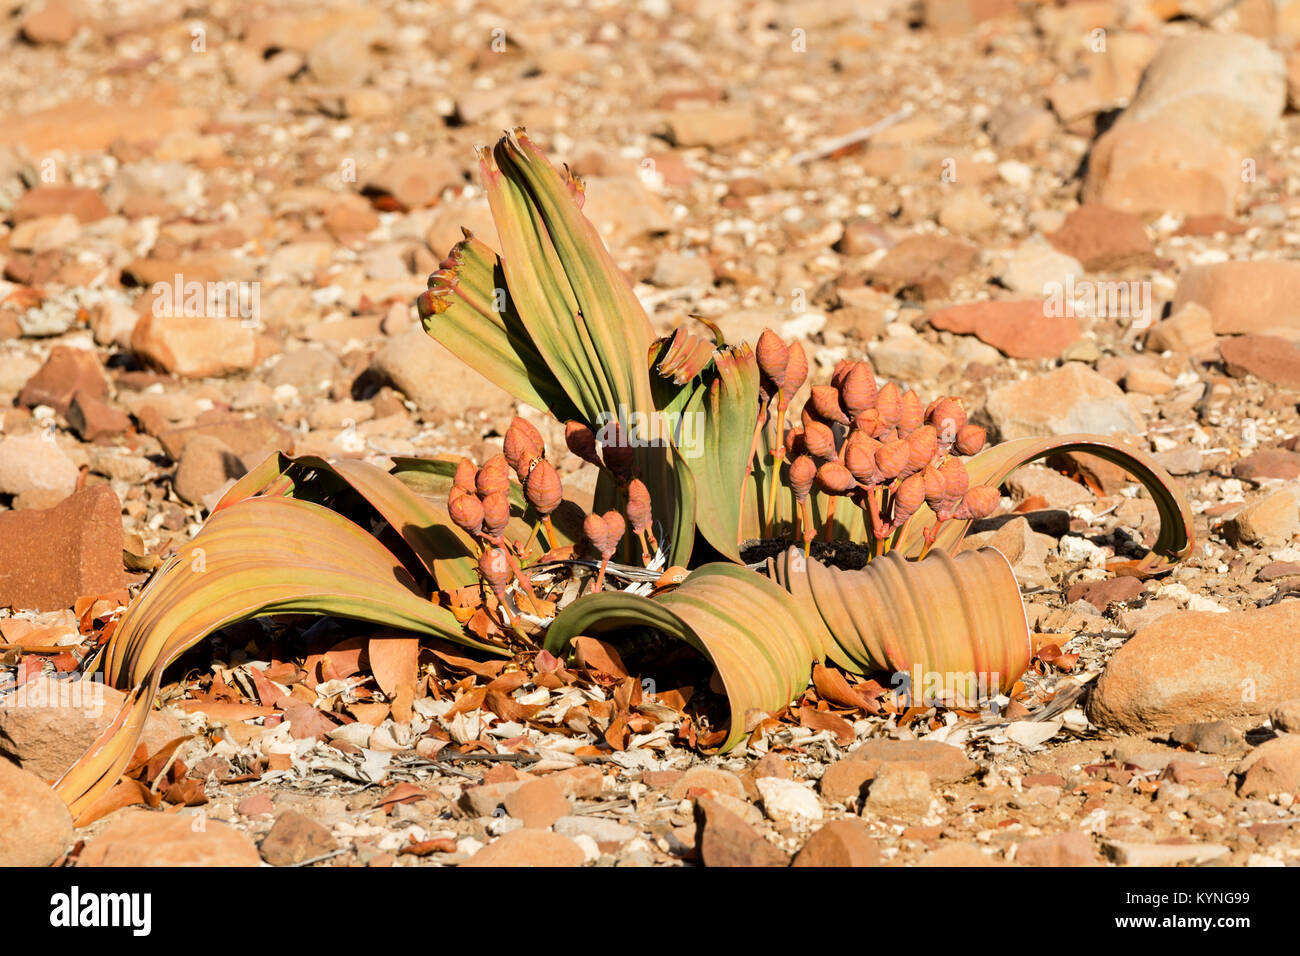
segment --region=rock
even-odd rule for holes
[[[1049,372],[1007,385],[991,393],[986,404],[987,413],[1002,440],[1041,435],[1054,435],[1074,433],[1113,434],[1117,433],[1140,434],[1145,428],[1117,386],[1084,364],[1069,362]]]
[[[585,836],[599,844],[620,844],[628,842],[637,837],[637,829],[608,818],[586,815],[566,815],[555,820],[552,826],[552,831],[575,840],[578,836]]]
[[[1264,381],[1290,389],[1300,389],[1300,346],[1280,337],[1264,335],[1244,335],[1223,340],[1220,344],[1220,352],[1231,375],[1238,377],[1252,375]]]
[[[21,32],[28,42],[38,45],[52,45],[61,46],[72,40],[79,28],[81,22],[71,3],[66,0],[45,0],[45,2],[24,17],[21,23]]]
[[[1195,356],[1201,355],[1215,350],[1217,346],[1212,317],[1209,311],[1195,302],[1187,302],[1165,319],[1151,327],[1146,336],[1146,347],[1153,352],[1172,351]]]
[[[1076,319],[1062,308],[1057,315],[1043,300],[1001,300],[958,305],[943,309],[931,315],[928,320],[932,327],[962,335],[973,334],[983,342],[993,346],[1009,357],[1025,359],[1045,359],[1059,357],[1066,347],[1078,339],[1081,334]]]
[[[464,184],[464,176],[460,167],[446,158],[411,154],[392,157],[367,176],[365,190],[390,195],[406,209],[420,209],[435,204],[444,190]]]
[[[652,284],[663,288],[694,287],[707,288],[712,286],[714,278],[713,269],[708,260],[702,256],[696,255],[665,253],[657,257],[651,277]]]
[[[446,256],[455,244],[465,239],[461,228],[468,228],[472,234],[495,250],[501,247],[489,206],[484,199],[471,200],[456,198],[440,203],[431,211],[424,237],[426,243],[436,256]]]
[[[131,348],[142,361],[170,374],[188,378],[217,377],[251,369],[256,362],[256,338],[254,330],[236,319],[195,316],[156,316],[148,311],[137,323],[131,335]]]
[[[1290,577],[1300,576],[1300,562],[1271,562],[1259,571],[1256,577],[1258,581],[1269,582]]]
[[[1085,270],[1092,272],[1106,272],[1119,271],[1132,267],[1153,265],[1156,260],[1155,249],[1140,219],[1134,215],[1095,204],[1085,203],[1069,214],[1060,230],[1050,235],[1048,239],[1055,248],[1079,261]]]
[[[1153,456],[1157,462],[1172,475],[1179,476],[1195,475],[1204,469],[1204,455],[1197,448],[1187,447],[1158,453]]]
[[[370,51],[370,37],[364,32],[359,32],[352,29],[340,29],[323,37],[311,46],[306,57],[307,66],[313,78],[318,82],[328,86],[349,87],[362,86],[369,78],[374,67]]]
[[[1279,703],[1269,712],[1269,717],[1274,729],[1291,734],[1300,734],[1300,699],[1294,699]]]
[[[1153,368],[1143,365],[1135,365],[1125,374],[1122,384],[1126,393],[1145,395],[1162,395],[1167,394],[1175,388],[1175,380],[1157,368]]]
[[[189,504],[201,506],[210,495],[223,491],[234,481],[242,477],[248,470],[233,450],[218,438],[207,435],[200,435],[187,442],[174,475],[172,484],[177,496]]]
[[[1278,329],[1300,329],[1300,262],[1289,260],[1257,260],[1253,261],[1230,261],[1189,267],[1180,276],[1172,306],[1172,315],[1176,316],[1191,302],[1200,305],[1210,313],[1213,331],[1220,335],[1269,332]]]
[[[131,428],[131,420],[125,413],[94,397],[77,391],[66,413],[69,425],[83,441],[92,442],[125,434]]]
[[[930,777],[924,770],[898,764],[886,764],[879,769],[871,783],[864,805],[864,812],[869,810],[875,813],[894,815],[920,816],[928,813],[930,804]]]
[[[27,381],[18,397],[18,404],[27,407],[47,405],[66,416],[74,395],[79,393],[92,399],[102,400],[108,397],[109,385],[97,355],[91,351],[56,345],[38,372]]]
[[[1092,149],[1081,198],[1084,203],[1093,203],[1145,217],[1167,212],[1191,216],[1232,215],[1242,184],[1241,155],[1233,148],[1174,124],[1163,122],[1118,123],[1097,139]]]
[[[739,816],[723,807],[719,801],[703,798],[695,803],[697,842],[696,849],[702,863],[709,867],[783,867],[789,865],[789,857],[785,852],[766,840]]]
[[[1044,498],[1048,506],[1064,509],[1094,501],[1094,496],[1088,488],[1053,469],[1036,463],[1032,463],[1016,469],[1004,482],[1016,503],[1035,498]]]
[[[1144,592],[1143,582],[1136,577],[1124,576],[1095,581],[1083,582],[1068,589],[1066,596],[1067,603],[1072,604],[1080,600],[1085,601],[1103,613],[1112,603],[1127,603],[1133,601]]]
[[[1082,276],[1083,268],[1079,261],[1061,252],[1040,237],[1035,237],[1024,243],[1009,256],[1004,270],[999,278],[1003,285],[1015,293],[1033,295],[1045,295],[1072,285],[1074,280]]]
[[[1197,752],[1211,754],[1240,753],[1246,749],[1244,738],[1228,721],[1190,722],[1176,725],[1171,732],[1170,739],[1176,744],[1190,747]]]
[[[987,130],[997,146],[1003,150],[1016,150],[1043,141],[1056,132],[1058,122],[1052,112],[1039,106],[1004,105],[993,112],[987,123]]]
[[[341,373],[340,362],[330,350],[318,347],[309,347],[286,352],[265,376],[265,383],[273,388],[283,385],[292,385],[301,395],[308,396],[328,390],[334,381]]]
[[[950,281],[964,275],[972,269],[978,258],[979,248],[965,241],[949,237],[926,235],[908,236],[894,246],[874,268],[871,275],[871,285],[904,299],[927,300],[942,298],[948,295]]]
[[[944,351],[932,345],[917,335],[889,336],[888,338],[868,343],[868,352],[878,376],[909,384],[935,381],[952,361]]]
[[[0,758],[0,867],[47,867],[58,859],[75,841],[75,831],[67,805],[51,788],[36,775]]]
[[[1300,532],[1300,506],[1294,493],[1288,490],[1280,490],[1246,506],[1235,514],[1228,524],[1228,530],[1236,541],[1260,545],[1284,545],[1296,534]]]
[[[507,795],[503,802],[507,812],[511,817],[520,820],[526,828],[548,828],[557,820],[572,813],[572,806],[555,781],[546,778],[527,782]]]
[[[815,832],[794,857],[791,867],[868,867],[881,865],[882,860],[879,846],[869,834],[869,830],[861,820],[854,818],[829,821]]]
[[[997,210],[986,200],[978,187],[972,186],[965,186],[957,189],[945,199],[939,211],[938,220],[943,227],[954,233],[969,236],[977,235],[992,229],[998,222]]]
[[[47,439],[44,433],[35,432],[0,438],[0,494],[17,496],[36,491],[45,492],[66,496],[75,489],[78,476],[78,468],[52,439]]]
[[[1266,798],[1273,794],[1289,793],[1293,794],[1300,790],[1300,736],[1285,734],[1263,743],[1245,756],[1233,772],[1239,777],[1238,794],[1243,797],[1255,797]]]
[[[865,762],[876,769],[889,765],[901,765],[926,771],[930,779],[938,783],[954,783],[967,779],[975,773],[977,766],[958,748],[938,741],[911,740],[872,739],[864,742],[849,754],[849,759]]]
[[[582,866],[587,856],[579,845],[570,839],[547,830],[524,828],[504,834],[473,855],[461,867],[569,867]]]
[[[1262,479],[1271,479],[1292,480],[1300,477],[1300,452],[1276,448],[1260,450],[1240,460],[1233,465],[1232,472],[1233,476],[1245,480],[1258,481]]]
[[[381,381],[391,384],[425,412],[441,411],[459,418],[473,409],[488,410],[494,413],[507,413],[513,404],[510,397],[477,373],[470,370],[458,359],[421,329],[415,329],[391,339],[372,359],[371,369]],[[455,388],[448,387],[454,381]]]
[[[279,451],[292,455],[294,451],[293,435],[284,428],[268,418],[232,416],[228,418],[211,420],[203,424],[161,431],[157,437],[168,457],[174,461],[180,461],[188,444],[200,437],[209,437],[224,443],[246,464],[259,463],[272,453]]]
[[[462,808],[478,817],[486,817],[493,816],[498,807],[502,805],[506,797],[523,785],[524,780],[511,780],[468,787],[460,797],[459,803]]]
[[[65,498],[53,507],[0,513],[0,607],[45,611],[68,608],[78,597],[109,592],[123,586],[121,503],[108,485],[92,485]],[[0,442],[0,461],[7,444]]]
[[[847,803],[860,798],[867,782],[874,778],[878,765],[867,761],[847,759],[837,761],[826,768],[819,782],[819,791],[824,800],[834,803]]]
[[[1071,831],[1027,840],[1019,845],[1015,858],[1016,862],[1029,866],[1072,867],[1101,865],[1089,835],[1078,831]]]
[[[743,108],[712,106],[684,108],[672,111],[666,119],[667,134],[673,144],[682,148],[704,147],[715,148],[749,140],[753,137],[757,129],[756,118],[751,111]]]
[[[243,833],[231,826],[194,813],[162,813],[129,808],[113,818],[99,834],[88,841],[77,861],[78,867],[257,867],[261,862],[257,849]]]
[[[864,217],[852,217],[844,222],[843,234],[834,247],[841,254],[849,256],[865,256],[873,254],[878,250],[892,248],[893,242],[883,228],[870,218]]]
[[[48,781],[55,781],[87,750],[97,737],[115,718],[126,701],[125,694],[96,680],[73,681],[39,677],[29,681],[0,703],[0,756]],[[169,742],[185,733],[178,721],[165,711],[152,710],[146,721],[142,741],[152,755]]]
[[[1189,612],[1167,614],[1139,631],[1114,654],[1098,682],[1089,704],[1089,718],[1102,727],[1136,733],[1186,722],[1241,716],[1264,716],[1273,704],[1300,696],[1300,646],[1291,637],[1300,629],[1300,602],[1285,602],[1267,607],[1227,613]]]
[[[962,843],[953,843],[929,853],[916,863],[920,867],[940,867],[944,868],[961,867],[982,867],[1001,866],[1002,864],[972,844]]]
[[[1229,855],[1229,847],[1213,844],[1176,844],[1142,843],[1108,840],[1103,846],[1118,865],[1139,867],[1172,866],[1181,864],[1198,865]]]
[[[289,810],[280,814],[260,845],[261,858],[273,866],[292,866],[327,854],[337,848],[337,842],[326,827],[297,811]]]
[[[10,246],[14,251],[29,252],[38,255],[73,245],[81,233],[76,218],[70,215],[57,215],[28,220],[16,226],[9,236]],[[30,336],[38,333],[25,332]]]
[[[1258,39],[1238,34],[1197,31],[1167,40],[1147,67],[1134,98],[1115,125],[1156,121],[1171,123],[1245,153],[1262,145],[1280,118],[1286,102],[1286,77],[1283,57]]]
[[[670,787],[668,795],[670,799],[679,801],[691,795],[692,791],[710,791],[743,800],[745,796],[744,786],[740,778],[731,772],[704,766],[697,766],[690,769]]]
[[[89,188],[75,187],[44,186],[24,192],[11,209],[11,217],[16,225],[30,220],[54,216],[73,215],[79,223],[95,222],[110,215],[110,211],[98,191]]]
[[[591,177],[586,182],[583,212],[593,224],[607,245],[612,248],[619,248],[651,235],[668,232],[673,228],[673,220],[664,201],[635,177]]]
[[[1005,556],[1021,586],[1027,588],[1049,588],[1054,586],[1054,582],[1045,565],[1048,554],[1055,545],[1055,540],[1046,535],[1034,531],[1029,521],[1024,516],[1015,516],[991,533],[982,533],[976,536],[969,536],[963,544],[963,551],[986,546],[997,550]]]
[[[775,777],[764,777],[754,781],[762,797],[764,811],[769,818],[776,822],[791,824],[797,821],[817,821],[823,819],[823,811],[817,796],[811,788],[799,782]]]

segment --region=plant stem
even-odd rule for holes
[[[765,514],[767,525],[767,537],[771,537],[775,533],[777,492],[780,478],[780,465],[784,455],[784,414],[782,410],[783,391],[778,389],[776,396],[778,411],[775,422],[776,440],[772,448],[772,472]]]
[[[737,531],[737,545],[743,542],[743,520],[745,501],[747,495],[749,480],[753,473],[753,464],[758,451],[758,443],[768,417],[768,405],[761,405],[752,437],[749,454],[746,460],[745,478],[741,487],[740,510],[741,520],[738,524]],[[761,511],[761,501],[757,503],[759,511],[759,521],[765,537],[766,531],[765,518]]]

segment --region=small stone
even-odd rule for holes
[[[45,611],[69,608],[79,596],[108,593],[124,585],[122,557],[122,506],[108,485],[96,484],[73,493],[52,507],[0,513],[0,607]],[[0,442],[0,462],[4,455],[6,442]]]
[[[99,834],[88,841],[77,860],[78,867],[257,867],[261,860],[255,845],[240,831],[226,824],[189,813],[162,813],[130,808],[117,815]]]
[[[854,217],[844,222],[843,234],[835,247],[836,251],[848,256],[865,256],[870,255],[878,250],[890,248],[893,244],[888,234],[874,220],[863,217]]]
[[[1257,451],[1234,464],[1232,470],[1233,476],[1241,479],[1255,481],[1262,479],[1270,479],[1293,480],[1300,477],[1300,452],[1274,448]]]
[[[992,229],[998,223],[998,212],[984,197],[977,186],[960,187],[945,199],[938,215],[939,224],[953,233],[968,236],[974,236]]]
[[[1092,148],[1082,198],[1085,203],[1094,203],[1139,216],[1158,215],[1163,213],[1232,216],[1241,187],[1241,156],[1238,151],[1208,136],[1168,121],[1118,123],[1097,139]]]
[[[1054,247],[1077,260],[1088,272],[1110,272],[1138,266],[1150,266],[1156,261],[1155,249],[1140,219],[1136,216],[1099,205],[1086,203],[1069,214],[1061,229],[1047,237]]]
[[[1270,711],[1269,718],[1275,730],[1293,734],[1300,734],[1300,699],[1294,699],[1279,703]]]
[[[391,339],[372,359],[371,368],[378,377],[403,393],[425,412],[444,411],[459,418],[474,408],[507,412],[511,404],[508,396],[477,373],[468,369],[445,348],[419,328]],[[455,389],[448,387],[449,381],[455,381]]]
[[[296,811],[291,810],[281,813],[260,845],[261,858],[273,866],[290,866],[325,855],[338,848],[337,842],[325,826]]]
[[[726,809],[716,800],[702,798],[695,803],[697,841],[696,848],[702,863],[709,867],[761,867],[765,866],[784,867],[790,863],[788,854],[769,842],[739,816]]]
[[[586,860],[586,855],[581,847],[571,839],[547,830],[522,828],[502,835],[460,865],[464,867],[570,867],[581,866]]]
[[[613,249],[637,242],[648,236],[669,232],[675,225],[666,203],[637,177],[614,176],[610,177],[590,177],[585,184],[585,200],[583,212],[596,228],[603,240]]]
[[[351,29],[341,29],[327,35],[313,44],[307,54],[306,60],[309,71],[317,82],[330,86],[354,87],[364,84],[371,74],[373,63],[369,48],[369,37],[363,32],[358,32]]]
[[[708,260],[701,256],[681,254],[665,253],[656,258],[651,280],[652,284],[664,288],[695,287],[706,288],[712,286],[714,277],[713,269]]]
[[[572,806],[553,780],[544,778],[527,782],[507,795],[503,802],[507,812],[511,817],[520,820],[526,828],[549,828],[555,821],[571,812]]]
[[[1101,865],[1088,833],[1073,831],[1030,839],[1020,844],[1015,857],[1016,862],[1029,866],[1072,867]]]
[[[1067,590],[1066,599],[1069,605],[1081,600],[1090,604],[1100,612],[1104,612],[1112,603],[1125,603],[1132,602],[1144,592],[1144,584],[1139,578],[1128,576],[1121,576],[1098,581],[1083,582],[1074,586]]]
[[[950,237],[918,235],[905,238],[892,248],[873,270],[870,281],[873,286],[902,298],[922,301],[942,298],[948,295],[950,281],[970,271],[978,258],[978,248],[970,243]]]
[[[1236,540],[1247,544],[1276,545],[1286,544],[1295,535],[1300,532],[1300,506],[1294,493],[1289,490],[1280,490],[1248,505],[1234,515],[1229,523],[1229,529]]]
[[[962,335],[971,334],[1010,357],[1023,359],[1056,358],[1072,343],[1079,339],[1080,329],[1074,316],[1052,308],[1051,303],[1040,300],[1001,300],[952,306],[935,313],[928,318],[932,327]]]
[[[930,778],[926,771],[896,764],[885,764],[876,774],[870,786],[864,806],[864,810],[890,815],[899,814],[918,816],[928,814],[930,805]]]
[[[286,352],[272,368],[265,378],[266,384],[273,388],[283,385],[292,385],[301,395],[309,396],[328,390],[335,379],[341,372],[340,363],[333,353],[324,348],[309,347]]]
[[[18,404],[27,407],[46,405],[52,407],[61,414],[66,415],[75,395],[79,393],[89,398],[102,400],[108,398],[109,386],[98,357],[94,352],[56,345],[38,372],[27,381],[18,397]]]
[[[1260,570],[1257,575],[1257,580],[1267,582],[1296,576],[1300,576],[1300,562],[1272,562]]]
[[[1245,742],[1241,734],[1228,721],[1216,721],[1183,723],[1175,726],[1171,732],[1170,739],[1175,743],[1182,746],[1189,746],[1196,751],[1209,754],[1238,753],[1245,750]]]
[[[1109,435],[1117,433],[1140,434],[1145,428],[1117,386],[1087,366],[1077,362],[1070,362],[1046,373],[1004,386],[990,394],[985,407],[1002,440],[1043,435],[1086,433]]]
[[[598,844],[625,843],[637,838],[637,830],[631,827],[611,819],[586,815],[566,815],[555,820],[552,826],[554,832],[575,839],[580,836],[586,836]]]
[[[1039,106],[1004,106],[995,111],[990,118],[987,125],[988,131],[999,148],[1006,150],[1014,150],[1029,146],[1046,139],[1057,131],[1057,121],[1052,112]]]
[[[1198,304],[1210,313],[1213,331],[1220,335],[1260,333],[1278,329],[1300,329],[1300,263],[1292,260],[1264,259],[1250,261],[1236,260],[1188,267],[1180,277],[1172,306],[1171,321],[1189,304]]]
[[[1189,301],[1173,312],[1169,318],[1154,325],[1147,334],[1146,343],[1148,349],[1155,352],[1172,351],[1195,356],[1205,354],[1217,348],[1217,341],[1210,312],[1198,303]]]
[[[822,819],[823,811],[817,796],[811,788],[797,781],[771,777],[757,779],[756,785],[762,797],[764,812],[773,821],[790,824],[799,821],[817,821]]]
[[[392,157],[370,174],[366,182],[366,190],[390,195],[408,210],[424,208],[435,204],[445,189],[464,185],[464,176],[459,166],[444,157],[423,156],[416,153]]]
[[[703,766],[697,766],[690,769],[669,788],[669,798],[678,801],[686,798],[692,790],[712,791],[743,800],[745,796],[744,786],[740,778],[731,772]]]
[[[110,215],[110,211],[98,191],[88,188],[74,187],[44,186],[22,193],[10,213],[14,222],[19,223],[34,219],[53,216],[72,215],[81,223],[95,222]]]
[[[245,327],[239,319],[183,316],[157,317],[148,311],[139,321],[131,334],[131,348],[141,360],[167,373],[189,378],[216,377],[251,369],[256,360],[256,337],[253,329]]]
[[[1062,295],[1067,286],[1083,275],[1083,268],[1079,261],[1061,252],[1039,236],[1020,245],[1009,257],[999,281],[1014,293],[1033,295]]]
[[[689,107],[672,111],[666,119],[667,133],[672,143],[681,148],[705,147],[716,148],[750,140],[757,130],[756,118],[750,110],[731,107]]]
[[[1300,646],[1289,637],[1300,632],[1300,602],[1290,601],[1266,607],[1226,613],[1182,612],[1167,614],[1140,630],[1117,650],[1099,679],[1089,704],[1089,718],[1101,727],[1136,733],[1186,722],[1242,716],[1264,716],[1273,704],[1300,696]]]
[[[54,441],[42,433],[33,433],[0,438],[0,494],[18,496],[35,491],[56,493],[62,497],[71,494],[77,485],[78,468]]]
[[[916,335],[905,335],[892,337],[868,343],[868,352],[877,374],[883,378],[911,383],[936,381],[952,360],[945,352]]]
[[[837,761],[826,768],[819,782],[819,788],[822,798],[833,803],[846,803],[860,798],[865,788],[865,784],[875,776],[878,765],[862,760],[845,759]]]
[[[186,443],[173,479],[173,487],[178,497],[189,504],[200,505],[210,496],[227,488],[229,484],[243,476],[247,470],[238,456],[220,439],[207,435],[198,435]]]
[[[929,853],[918,862],[918,867],[940,867],[944,868],[961,867],[980,867],[1001,866],[1001,863],[982,851],[976,845],[965,843],[952,843]]]
[[[242,799],[235,808],[239,814],[250,817],[257,816],[269,816],[274,814],[274,805],[269,795],[264,793],[259,793]]]
[[[1244,797],[1267,797],[1272,794],[1295,793],[1300,790],[1300,736],[1286,734],[1263,743],[1252,751],[1239,763],[1233,772],[1239,777],[1238,794]]]
[[[56,780],[83,755],[103,730],[115,719],[126,702],[125,694],[96,680],[73,681],[39,677],[31,679],[0,703],[0,764],[8,760],[48,781]],[[165,711],[150,710],[141,740],[151,755],[171,741],[185,733],[178,721]]]
[[[75,831],[67,805],[52,789],[35,774],[0,758],[0,867],[47,867],[58,859],[75,841]]]
[[[74,396],[66,414],[70,427],[86,442],[92,442],[125,434],[131,428],[131,420],[125,413],[90,395],[78,391]]]
[[[1012,493],[1013,499],[1019,502],[1041,497],[1050,507],[1066,509],[1093,501],[1095,496],[1083,485],[1051,468],[1036,464],[1030,464],[1016,469],[1006,480],[1005,484]]]
[[[960,748],[936,741],[913,740],[870,739],[864,742],[849,754],[849,759],[874,764],[877,768],[890,765],[902,765],[926,771],[930,779],[939,783],[954,783],[967,779],[975,773],[977,765],[966,756]]]
[[[811,836],[791,862],[792,867],[861,867],[880,866],[882,859],[878,844],[870,835],[867,826],[855,817],[827,822]]]
[[[1300,389],[1300,347],[1282,337],[1261,335],[1245,335],[1223,340],[1220,344],[1220,351],[1230,374],[1236,377],[1255,376],[1263,381],[1290,389]]]
[[[1228,847],[1214,844],[1175,844],[1141,843],[1111,840],[1104,844],[1105,849],[1118,865],[1140,867],[1171,866],[1182,864],[1195,865],[1206,863],[1230,854]]]

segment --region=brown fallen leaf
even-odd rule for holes
[[[852,743],[856,736],[852,726],[847,720],[828,711],[820,711],[812,707],[804,706],[799,710],[800,726],[817,731],[829,731],[834,735],[838,743],[842,745]]]
[[[610,644],[590,637],[580,636],[574,638],[571,642],[578,663],[592,673],[614,680],[622,680],[630,676],[618,652]]]
[[[394,720],[401,723],[409,722],[413,715],[412,709],[418,677],[419,638],[400,636],[398,632],[384,631],[370,638],[368,654],[371,669],[380,688],[390,700]]]

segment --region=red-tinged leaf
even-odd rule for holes
[[[841,706],[857,709],[864,709],[867,703],[855,690],[840,671],[818,664],[813,667],[813,683],[819,697],[827,702]]]
[[[461,714],[466,714],[482,708],[488,691],[484,685],[472,689],[458,698],[455,703],[444,715],[444,720],[449,720]]]
[[[433,853],[454,853],[457,849],[457,843],[455,839],[448,837],[441,837],[429,840],[410,843],[399,850],[399,855],[411,855],[419,857],[427,856]]]
[[[171,784],[162,790],[162,798],[167,803],[190,807],[204,805],[208,802],[203,781],[191,778],[181,780]]]
[[[571,645],[575,651],[576,662],[595,674],[606,679],[621,680],[629,676],[626,668],[618,652],[610,644],[590,637],[580,636],[573,639]]]
[[[413,713],[412,709],[418,675],[419,642],[417,638],[400,636],[387,631],[370,639],[368,653],[371,669],[380,688],[391,701],[394,720],[403,723],[409,722]]]
[[[384,808],[391,814],[392,808],[399,804],[415,802],[419,800],[426,799],[429,795],[425,789],[409,782],[400,782],[388,790],[372,807],[377,808]]]
[[[489,680],[496,679],[510,662],[502,660],[493,660],[481,662],[435,650],[434,655],[454,670],[464,671]]]
[[[389,716],[390,708],[387,703],[365,703],[357,702],[349,705],[348,709],[358,722],[371,726],[379,726]]]
[[[563,667],[563,662],[548,651],[543,649],[535,656],[534,665],[539,674],[551,673]]]
[[[519,722],[529,719],[541,709],[541,705],[527,705],[521,704],[506,694],[492,690],[489,686],[486,690],[483,706],[505,721]]]
[[[509,695],[529,681],[528,676],[525,672],[516,670],[507,672],[490,682],[488,686],[489,691],[497,692]]]
[[[151,795],[148,788],[138,780],[130,779],[122,779],[106,791],[85,810],[81,819],[81,826],[86,826],[107,815],[125,807],[135,805],[148,805]]]
[[[253,683],[257,694],[258,702],[265,706],[273,705],[278,698],[285,694],[285,689],[267,678],[263,673],[260,668],[249,666],[244,669]]]
[[[291,737],[296,740],[321,738],[338,725],[321,711],[314,707],[291,698],[282,698],[285,719],[289,721],[289,732]]]
[[[820,711],[811,707],[804,706],[799,709],[800,726],[818,731],[828,731],[834,735],[838,743],[843,746],[851,743],[855,740],[855,735],[852,725],[845,719],[828,711]]]
[[[188,713],[203,712],[210,720],[227,722],[249,720],[261,717],[270,717],[276,713],[272,707],[239,702],[208,700],[181,700],[176,703]]]

